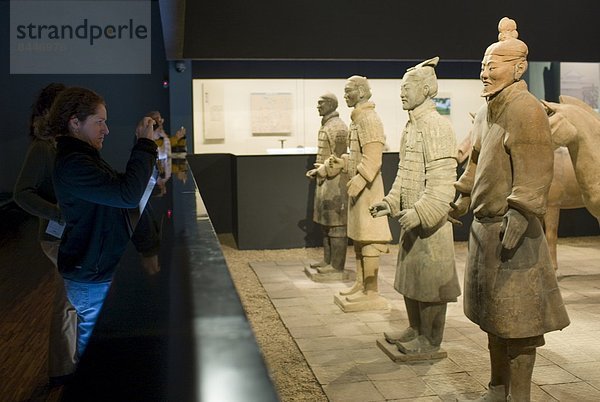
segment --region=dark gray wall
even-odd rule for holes
[[[169,72],[164,50],[158,3],[152,1],[152,73],[147,75],[13,75],[9,75],[9,1],[0,1],[0,87],[2,91],[0,98],[0,120],[3,126],[0,132],[0,141],[2,148],[0,178],[0,194],[11,193],[29,142],[28,133],[28,120],[33,99],[39,89],[52,82],[58,82],[90,88],[102,95],[106,99],[110,133],[104,144],[102,155],[110,164],[120,170],[124,168],[132,145],[135,127],[139,119],[150,110],[160,110],[166,120],[169,120],[169,106],[168,89],[163,88],[163,79],[168,78]]]
[[[234,210],[235,200],[235,177],[234,173],[235,163],[235,156],[228,154],[197,154],[188,156],[187,160],[211,220],[216,233],[233,233],[235,224],[233,216],[237,216]]]
[[[513,0],[494,1],[488,0],[452,0],[414,1],[386,0],[369,1],[359,0],[264,0],[251,2],[243,0],[217,1],[198,0],[186,2],[183,56],[187,58],[220,59],[337,59],[359,60],[372,59],[422,60],[438,55],[443,60],[479,60],[488,45],[496,41],[498,21],[506,15],[516,20],[520,35],[530,47],[530,61],[600,61],[600,51],[596,40],[600,37],[600,25],[597,20],[600,13],[600,3],[596,0],[577,0],[569,2],[562,0],[531,1]]]
[[[307,179],[303,173],[313,167],[315,155],[271,155],[267,156],[236,156],[237,198],[237,223],[236,240],[239,249],[275,249],[321,245],[321,228],[312,221],[314,186],[314,182]]]
[[[239,249],[273,249],[322,246],[322,237],[320,227],[312,221],[314,192],[314,181],[308,181],[303,172],[313,167],[315,155],[283,155],[237,156],[226,154],[196,154],[187,158],[214,226],[217,233],[233,233]],[[600,231],[597,221],[584,208],[573,210],[562,210],[559,237],[597,235]],[[398,161],[398,153],[385,153],[383,157],[382,175],[386,194],[391,187],[396,176]],[[458,241],[466,241],[473,215],[469,214],[461,219],[463,226],[454,226],[454,238]],[[394,242],[398,242],[399,224],[394,219],[388,219]],[[458,174],[463,173],[459,167]]]

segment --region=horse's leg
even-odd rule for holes
[[[557,207],[551,206],[553,207],[548,206],[544,219],[545,233],[551,257],[553,266],[556,272],[558,270],[557,257],[557,235],[559,220],[560,213],[560,209]]]

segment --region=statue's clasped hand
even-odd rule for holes
[[[369,211],[372,217],[375,218],[390,215],[391,211],[389,206],[387,202],[384,201],[376,203],[369,207]]]
[[[334,155],[332,155],[327,159],[326,163],[328,164],[329,168],[336,169],[343,169],[345,162],[343,158],[340,158]]]
[[[407,209],[400,211],[399,216],[399,222],[401,227],[406,231],[412,230],[417,227],[421,224],[420,218],[416,210],[411,208],[412,209]]]
[[[448,221],[459,226],[463,225],[459,218],[467,213],[470,205],[470,196],[461,194],[455,202],[450,202],[449,205],[451,209],[448,213]]]
[[[357,174],[348,181],[347,186],[347,190],[349,197],[353,198],[357,197],[364,188],[366,186],[367,182],[360,174]]]
[[[316,163],[315,163],[312,165],[316,168],[307,171],[306,173],[306,177],[313,179],[317,176],[319,168],[324,164]]]
[[[528,219],[518,211],[514,209],[509,209],[507,213],[504,215],[500,231],[501,231],[502,245],[505,249],[510,250],[515,248],[527,229],[528,225]]]

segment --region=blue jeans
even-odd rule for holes
[[[77,356],[79,361],[88,343],[99,314],[112,282],[92,283],[82,283],[64,279],[66,293],[69,300],[77,312]]]

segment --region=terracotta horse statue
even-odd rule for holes
[[[563,95],[559,97],[560,103],[542,101],[549,116],[553,143],[557,147],[555,151],[554,176],[549,192],[547,213],[544,219],[546,235],[555,269],[557,269],[556,245],[559,216],[559,209],[568,209],[586,207],[591,214],[600,222],[600,155],[598,151],[600,147],[600,115],[584,102],[574,97]]]
[[[558,271],[557,254],[557,244],[560,209],[572,209],[581,208],[585,206],[580,188],[576,178],[575,171],[567,148],[562,146],[555,149],[554,154],[554,176],[549,191],[546,215],[544,217],[544,223],[545,233],[554,268]]]
[[[556,147],[554,154],[554,175],[549,191],[547,212],[544,218],[545,232],[555,270],[558,269],[556,248],[560,209],[572,209],[585,207],[600,221],[600,155],[597,151],[600,146],[600,115],[585,103],[575,98],[568,96],[560,96],[560,103],[543,102],[549,115],[553,141]],[[463,162],[469,157],[471,149],[471,136],[469,135],[458,145],[458,160],[459,164]]]

